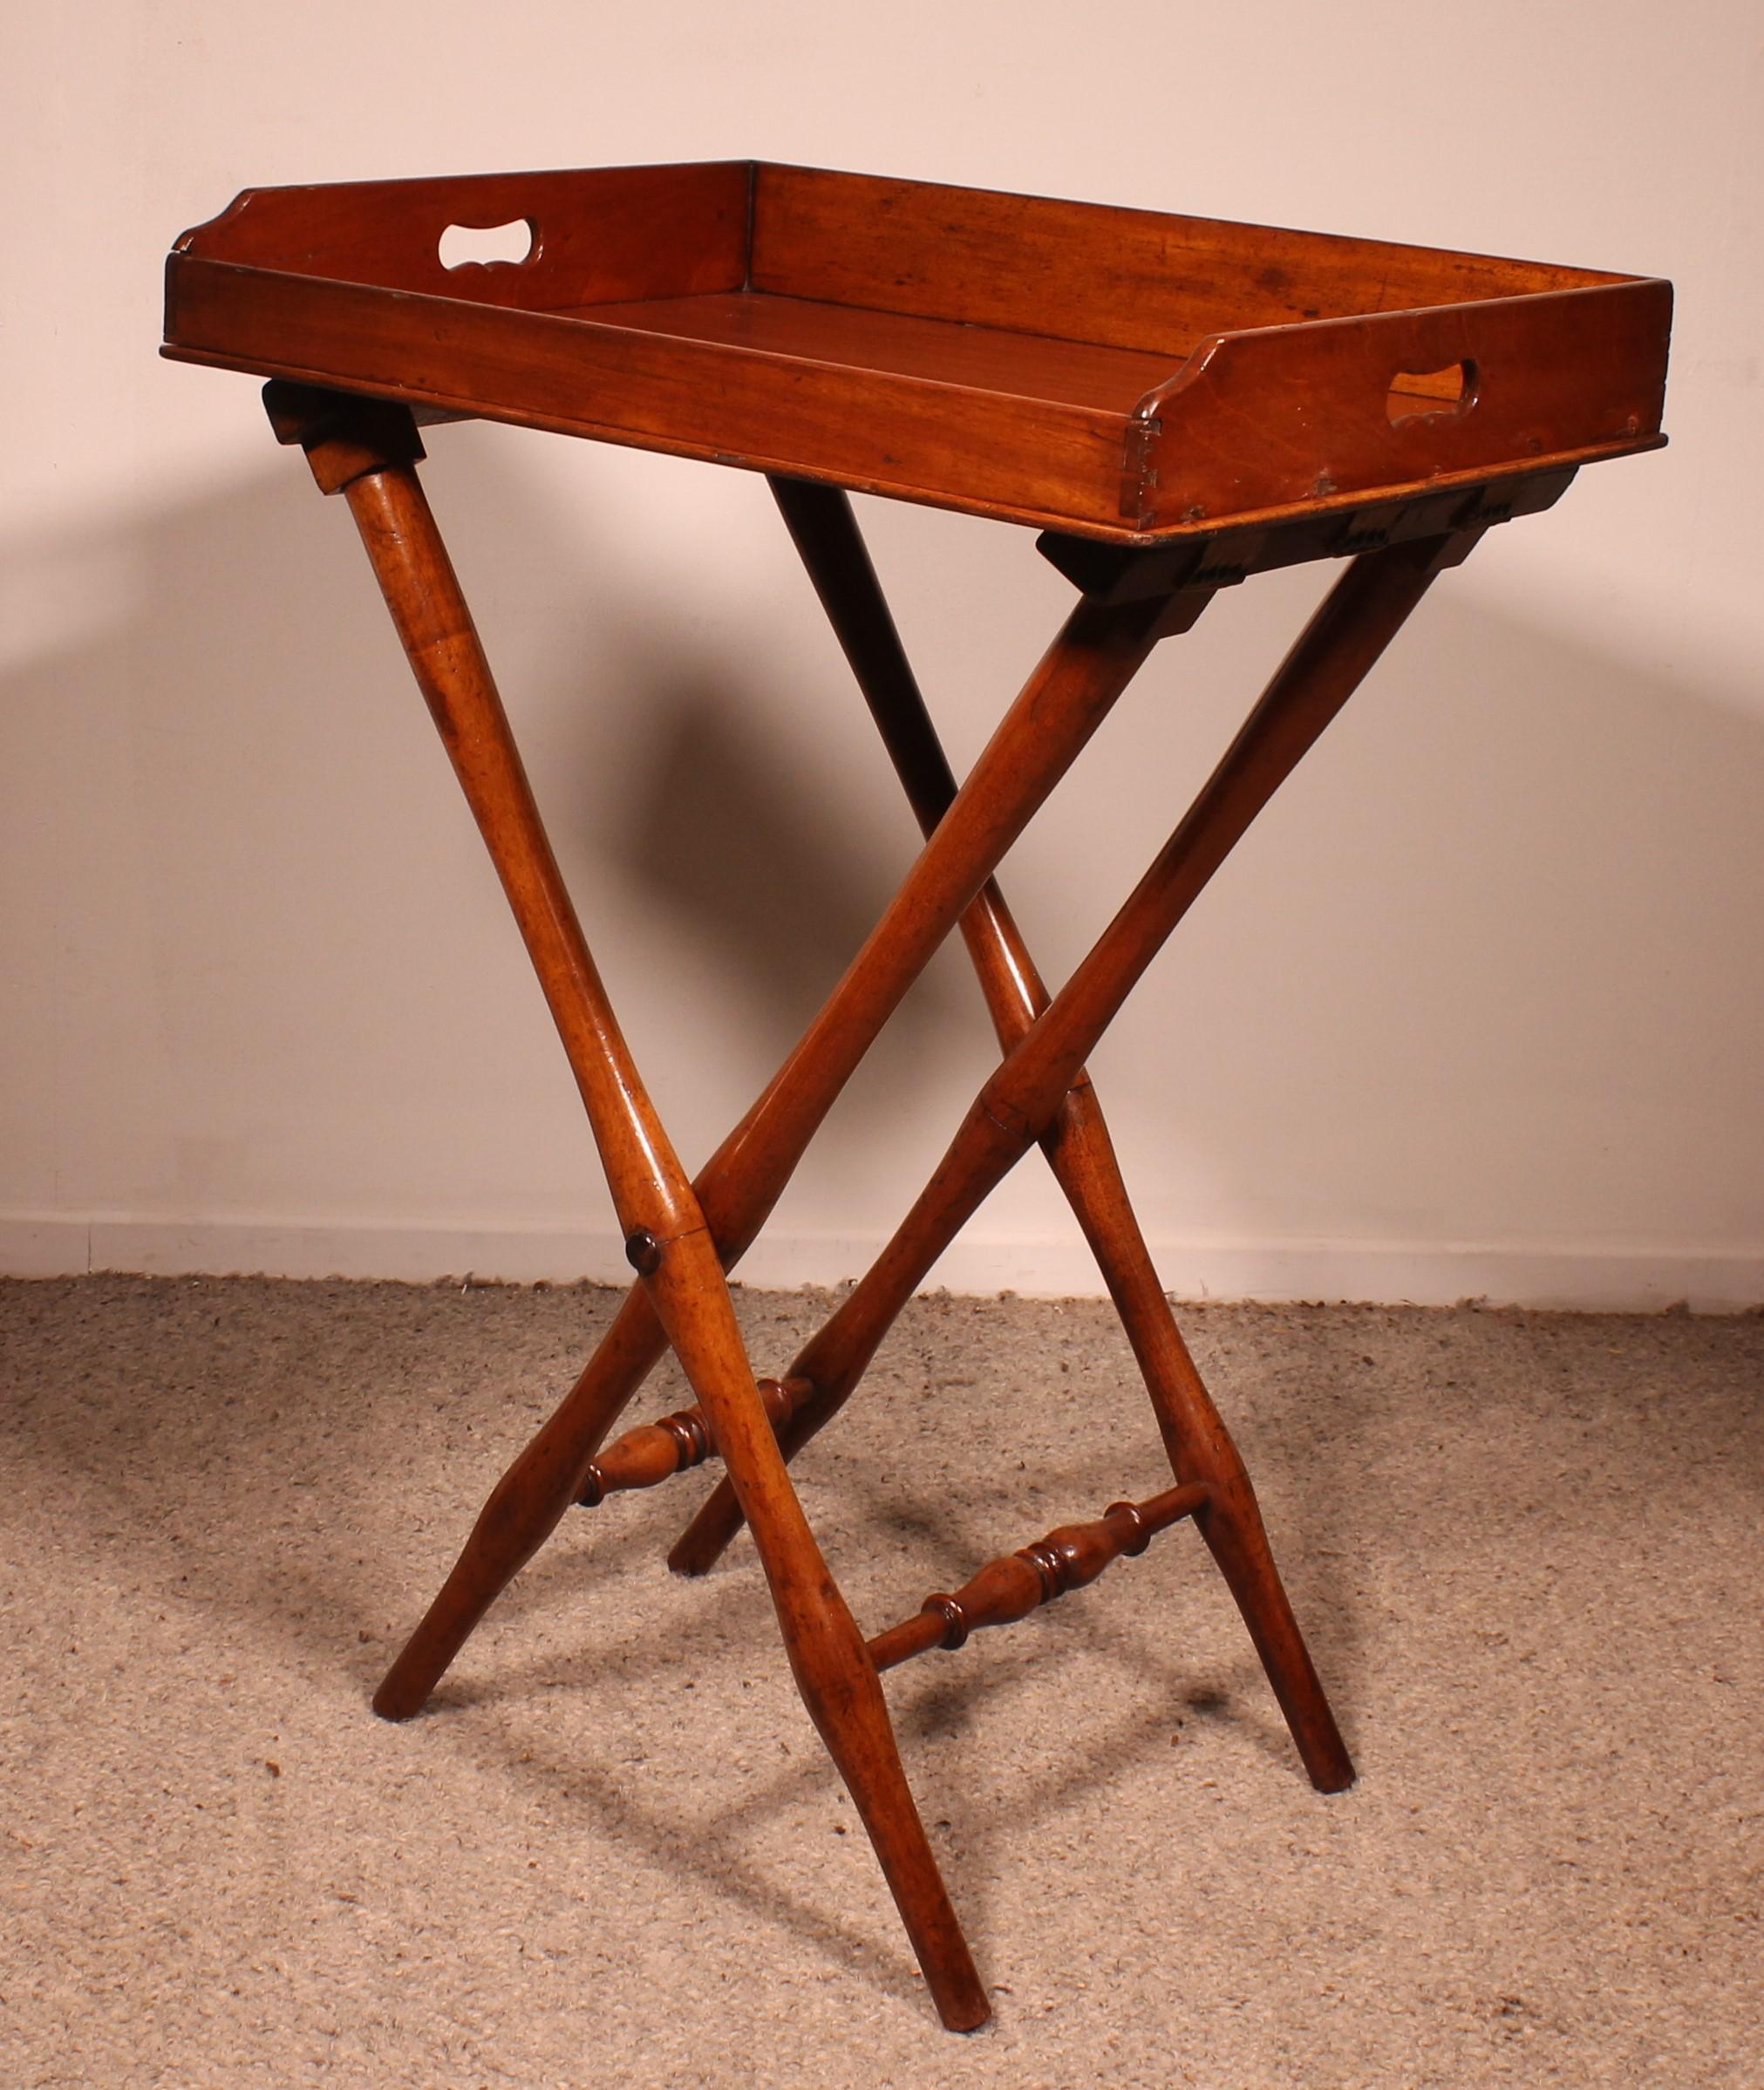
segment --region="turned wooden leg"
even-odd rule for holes
[[[1025,1150],[1059,1121],[1059,1152],[1071,1155],[1075,1102],[1070,1093],[1091,1050],[1157,951],[1261,808],[1352,694],[1440,569],[1465,556],[1474,536],[1425,540],[1364,555],[1348,569],[1306,629],[1171,840],[1069,983],[1021,1036],[971,1109],[943,1161],[880,1258],[789,1370],[817,1389],[786,1426],[781,1442],[792,1456],[848,1398],[887,1329],[955,1235]],[[1093,1208],[1089,1229],[1116,1275],[1136,1257],[1141,1263],[1129,1328],[1158,1368],[1147,1377],[1178,1475],[1221,1482],[1220,1506],[1202,1523],[1260,1651],[1311,1778],[1326,1790],[1352,1781],[1351,1765],[1275,1572],[1246,1476],[1167,1312],[1154,1317],[1145,1291],[1156,1282],[1125,1202],[1095,1203],[1118,1170],[1085,1166],[1081,1146],[1067,1173]],[[740,1506],[726,1483],[719,1484],[670,1556],[678,1571],[704,1572],[739,1527]]]
[[[1202,1534],[1243,1617],[1310,1780],[1320,1792],[1341,1791],[1353,1782],[1353,1767],[1278,1574],[1248,1473],[1184,1342],[1130,1205],[1093,1095],[1081,1087],[1067,1096],[1053,1167],[1093,1249],[1144,1379],[1170,1464],[1177,1479],[1205,1481],[1209,1498],[1195,1515]]]
[[[793,1672],[810,1712],[854,1794],[944,2023],[965,2030],[984,2022],[989,2008],[907,1786],[874,1666],[801,1513],[744,1352],[722,1269],[703,1215],[623,1039],[555,865],[486,659],[413,467],[421,450],[409,413],[272,386],[269,401],[280,433],[303,444],[321,487],[346,496],[403,644],[507,895],[577,1079],[631,1256],[710,1419],[765,1564]],[[375,1701],[392,1718],[416,1710],[426,1675],[471,1630],[474,1590],[461,1584],[443,1611],[432,1610]],[[518,1522],[521,1542],[580,1487],[574,1451],[528,1460],[526,1477],[546,1501],[491,1524],[494,1541]]]
[[[943,2022],[951,2030],[973,2030],[987,2020],[991,2008],[954,1913],[904,1773],[875,1664],[807,1525],[746,1361],[719,1259],[706,1232],[671,1242],[645,1280],[663,1324],[711,1426],[732,1487],[752,1529],[800,1695],[851,1794],[873,1844]]]
[[[279,439],[303,446],[322,491],[344,494],[403,645],[507,893],[581,1090],[623,1227],[630,1235],[664,1239],[701,1221],[678,1166],[638,1080],[558,871],[475,630],[414,469],[423,453],[409,409],[272,382],[264,398]],[[578,1398],[562,1425],[555,1416],[497,1486],[460,1562],[375,1694],[375,1710],[395,1720],[416,1712],[490,1603],[552,1530],[578,1491],[581,1472],[623,1404],[614,1398],[584,1418]]]

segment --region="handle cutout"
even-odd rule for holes
[[[537,245],[533,221],[521,217],[499,226],[482,228],[449,224],[439,237],[438,255],[444,267],[452,271],[467,266],[518,265],[530,259]]]
[[[1400,425],[1413,419],[1464,416],[1475,403],[1475,364],[1467,359],[1427,372],[1400,371],[1393,379],[1386,398],[1386,416],[1393,425]]]

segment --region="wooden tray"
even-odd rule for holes
[[[1630,453],[1658,446],[1672,303],[1667,282],[1199,219],[759,163],[723,162],[249,190],[177,242],[167,265],[166,355],[408,401],[437,417],[484,416],[904,497],[1115,541],[1144,542]],[[526,260],[444,265],[439,248],[448,228],[507,226],[531,245]]]

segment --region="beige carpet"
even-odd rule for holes
[[[1757,2085],[1760,1440],[1764,1321],[1366,1310],[1209,1310],[1187,1316],[1198,1356],[1249,1456],[1297,1604],[1359,1762],[1360,1784],[1329,1801],[1305,1786],[1226,1594],[1188,1528],[1031,1621],[889,1678],[909,1771],[998,2009],[993,2025],[964,2040],[937,2029],[865,1842],[793,1693],[746,1542],[707,1583],[671,1580],[660,1557],[704,1476],[576,1514],[468,1647],[429,1717],[394,1729],[367,1711],[371,1688],[451,1560],[485,1489],[567,1381],[611,1308],[607,1292],[101,1278],[2,1285],[1,2084],[21,2090],[160,2086],[714,2086],[1317,2087]],[[801,1461],[805,1499],[861,1619],[872,1630],[990,1556],[1165,1476],[1124,1344],[1102,1305],[934,1298],[915,1304],[848,1416]],[[741,1304],[761,1369],[781,1369],[825,1296],[745,1294]],[[672,1379],[651,1388],[643,1413],[683,1398]]]

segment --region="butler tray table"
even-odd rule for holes
[[[656,1482],[713,1456],[724,1471],[668,1557],[678,1572],[705,1573],[745,1521],[752,1531],[797,1685],[863,1820],[944,2025],[975,2028],[990,2009],[905,1779],[878,1675],[1083,1585],[1177,1520],[1192,1519],[1231,1590],[1314,1785],[1338,1791],[1354,1773],[1277,1575],[1245,1470],[1182,1343],[1125,1193],[1086,1059],[1165,939],[1440,572],[1461,562],[1488,528],[1553,505],[1584,464],[1658,446],[1671,305],[1664,281],[769,164],[725,162],[251,190],[178,242],[168,263],[165,353],[263,376],[273,429],[351,509],[395,624],[506,890],[579,1085],[637,1282],[572,1390],[493,1491],[457,1562],[373,1700],[392,1720],[415,1714],[490,1604],[574,1505]],[[927,839],[891,902],[777,1075],[695,1178],[688,1178],[650,1101],[562,886],[490,672],[418,477],[419,425],[475,416],[764,472]],[[840,1411],[902,1305],[991,1188],[1037,1144],[1075,1213],[1141,1366],[1175,1485],[1048,1533],[868,1639],[841,1597],[792,1485],[788,1462]],[[1151,867],[1059,992],[1048,994],[991,874],[1157,643],[1191,628],[1217,591],[1268,569],[1320,558],[1349,561]],[[726,1285],[834,1099],[935,949],[958,928],[979,980],[1001,1054],[932,1177],[875,1263],[780,1377],[755,1379]],[[1039,548],[1078,592],[1064,625],[958,790],[854,522],[850,488],[1037,527]],[[671,1347],[698,1405],[604,1443],[635,1390]],[[501,228],[509,258],[450,264],[442,249],[457,228]]]

